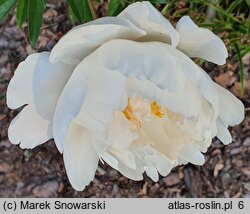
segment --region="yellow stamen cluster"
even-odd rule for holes
[[[128,103],[126,107],[123,111],[123,113],[128,120],[134,125],[138,128],[142,126],[141,123],[141,122],[136,116],[133,111],[133,108],[131,98],[128,98]],[[151,112],[149,112],[159,118],[162,118],[164,115],[165,114],[161,112],[161,108],[155,101],[151,103],[150,102]]]
[[[130,121],[138,127],[141,127],[141,123],[137,117],[133,114],[132,103],[131,105],[131,100],[132,99],[128,98],[128,103],[126,107],[123,112],[123,113],[129,121]]]
[[[158,106],[157,101],[156,103],[155,101],[151,103],[151,113],[155,115],[156,117],[161,118],[164,116],[164,115],[165,114],[161,113],[161,109],[159,105]]]

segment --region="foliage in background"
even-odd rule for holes
[[[240,76],[242,91],[243,93],[244,83],[244,78],[242,62],[242,56],[243,56],[250,51],[250,40],[249,36],[250,28],[250,17],[249,12],[250,4],[250,0],[150,0],[162,13],[165,16],[171,21],[176,22],[182,15],[189,15],[199,26],[208,27],[214,32],[222,37],[228,48],[232,49],[235,54],[234,58],[239,60],[240,64]],[[15,6],[16,8],[17,25],[20,29],[24,22],[28,19],[29,33],[29,40],[32,48],[35,47],[40,31],[42,24],[42,18],[46,5],[47,0],[0,0],[0,21],[2,21]],[[65,0],[69,6],[69,15],[71,19],[83,23],[96,18],[96,12],[92,4],[96,2],[102,3],[105,0]],[[121,12],[126,7],[130,4],[136,2],[135,0],[110,0],[108,6],[107,15],[111,16],[115,16]]]
[[[42,27],[43,13],[46,6],[47,0],[0,0],[0,23],[4,19],[15,6],[16,10],[17,24],[18,28],[21,28],[24,22],[28,19],[29,33],[29,39],[31,47],[34,48],[38,39],[40,33],[41,25]],[[93,5],[96,1],[100,3],[103,1],[101,0],[65,0],[69,6],[69,15],[71,19],[79,22],[84,23],[92,20],[97,18],[95,9],[94,9]],[[108,9],[108,15],[112,16],[116,15],[128,5],[137,1],[125,0],[111,0]],[[151,3],[156,4],[166,4],[169,0],[150,0]]]
[[[24,22],[28,19],[29,32],[29,38],[32,48],[34,48],[38,39],[40,32],[41,27],[42,25],[43,13],[45,9],[47,1],[48,0],[0,0],[0,21],[9,13],[14,6],[18,7],[16,8],[17,25],[20,29],[21,28]]]

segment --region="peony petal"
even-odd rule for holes
[[[159,175],[157,169],[155,167],[151,166],[152,167],[147,167],[145,171],[148,176],[155,182],[157,182],[159,179]]]
[[[108,165],[117,170],[118,170],[118,166],[119,162],[115,157],[108,153],[108,150],[107,152],[105,147],[102,152],[101,150],[97,151],[97,152],[99,156],[101,161],[103,162],[105,161]]]
[[[167,101],[168,98],[174,100],[175,100],[175,95],[180,93],[179,96],[186,99],[188,95],[193,96],[191,100],[186,102],[191,102],[195,103],[193,110],[182,105],[178,105],[178,113],[181,113],[185,115],[192,114],[197,114],[197,109],[199,109],[199,97],[203,96],[206,100],[210,102],[215,110],[214,117],[218,116],[218,104],[219,100],[217,92],[213,82],[209,76],[187,56],[181,52],[171,47],[170,45],[158,42],[147,42],[141,43],[128,40],[119,40],[121,39],[107,42],[91,54],[76,67],[80,70],[83,70],[90,73],[94,69],[98,71],[108,70],[117,71],[126,77],[128,77],[147,82],[152,85],[156,85],[156,90],[146,90],[149,94],[159,99],[164,96],[166,97],[165,102],[159,102],[176,108],[177,105]],[[193,89],[193,93],[189,90],[185,93],[188,88]],[[174,91],[177,93],[172,95],[171,95]],[[190,92],[192,94],[186,94]],[[176,97],[176,103],[178,100]]]
[[[52,62],[57,62],[61,60],[71,64],[71,63],[76,64],[80,62],[81,60],[92,52],[102,44],[107,41],[118,38],[130,39],[134,40],[146,34],[144,31],[138,28],[126,19],[117,17],[104,17],[87,23],[74,28],[65,35],[59,41],[51,51],[50,60]]]
[[[183,73],[186,78],[189,79],[198,92],[202,96],[211,104],[214,109],[214,117],[215,119],[218,115],[219,100],[219,96],[215,87],[214,88],[214,83],[209,75],[200,67],[196,64],[188,57],[183,53],[182,52],[177,50],[178,49],[172,49],[166,46],[166,49],[167,47],[169,53],[174,57],[176,57],[176,63],[178,63],[180,67],[180,69]]]
[[[227,125],[232,126],[237,125],[244,120],[244,106],[242,102],[238,99],[230,92],[219,85],[215,83],[214,84],[216,89],[219,96],[219,116],[223,122]]]
[[[143,43],[126,40],[122,40],[114,40],[107,42],[90,55],[85,63],[94,62],[92,66],[93,67],[101,66],[100,71],[104,68],[110,70],[115,70],[127,77],[133,78],[145,81],[150,81],[156,85],[160,89],[164,89],[163,95],[166,92],[179,92],[185,88],[183,87],[193,87],[198,92],[199,96],[203,96],[206,100],[210,102],[215,110],[215,116],[218,116],[218,104],[219,100],[216,88],[214,87],[214,83],[208,75],[188,57],[180,51],[171,47],[170,45],[158,42],[145,42]],[[186,81],[190,81],[189,86],[187,84]],[[187,109],[182,108],[184,113]],[[153,90],[150,94],[154,94]],[[158,99],[160,96],[158,93]],[[193,98],[197,97],[197,95]]]
[[[71,184],[76,190],[81,191],[93,180],[98,164],[99,158],[94,149],[92,140],[91,139],[86,128],[80,126],[74,123],[72,123],[69,130],[68,134],[66,138],[64,152],[63,154],[66,171]]]
[[[114,110],[119,109],[124,109],[127,104],[127,99],[124,100],[125,92],[125,84],[126,78],[117,72],[115,71],[110,71],[92,71],[88,78],[88,92],[85,97],[84,102],[78,114],[74,120],[76,122],[92,131],[101,131],[106,130],[111,121],[113,116]]]
[[[169,159],[171,160],[175,160],[176,157],[183,146],[182,143],[176,142],[171,141],[167,134],[164,130],[164,127],[158,121],[152,120],[153,121],[146,122],[142,124],[142,127],[145,132],[147,135],[152,141],[152,147],[159,151],[163,154]]]
[[[147,98],[151,97],[151,99],[159,101],[163,106],[170,107],[172,111],[177,112],[186,116],[191,114],[196,115],[200,105],[198,100],[205,98],[211,105],[213,112],[213,116],[212,120],[214,124],[220,111],[221,111],[222,119],[227,125],[233,125],[240,122],[244,116],[244,107],[234,96],[227,92],[222,97],[220,94],[225,92],[219,92],[213,81],[205,71],[197,65],[188,57],[180,51],[173,48],[167,44],[156,42],[146,42],[142,43],[126,40],[113,40],[104,44],[88,57],[88,62],[92,61],[96,64],[91,66],[101,66],[100,70],[104,68],[110,70],[117,70],[123,75],[139,82],[139,80],[146,83],[138,90]],[[187,89],[194,88],[193,92],[197,92],[199,94],[192,93],[192,99],[185,102],[191,102],[198,105],[192,109],[183,105],[178,105],[178,100],[176,95],[178,94],[186,100],[188,96],[191,91]],[[229,106],[231,102],[230,100],[232,100],[234,104],[226,111],[221,110],[219,109],[225,106]],[[236,121],[230,121],[229,118],[234,118]],[[175,102],[170,102],[170,100],[174,100],[176,98]],[[238,112],[234,115],[230,112]],[[226,117],[228,121],[224,121]],[[188,92],[184,93],[186,89]],[[171,99],[171,93],[173,94]],[[212,135],[214,136],[216,132]]]
[[[144,80],[138,80],[134,78],[128,78],[126,86],[127,86],[127,92],[129,97],[135,97],[138,95],[147,99],[157,101],[158,105],[167,106],[172,112],[180,113],[187,117],[197,116],[200,112],[200,97],[199,93],[194,87],[189,80],[185,80],[183,88],[176,92],[170,92],[166,90],[161,90],[154,84],[150,81]]]
[[[114,111],[116,112],[113,115],[113,120],[109,126],[108,127],[108,141],[110,142],[109,149],[108,149],[111,154],[115,156],[118,160],[128,167],[134,169],[136,168],[136,165],[134,155],[129,149],[130,144],[136,139],[139,138],[137,134],[131,132],[129,123],[127,119],[122,112],[118,111]]]
[[[168,49],[174,49],[169,45],[163,43],[157,42],[144,42],[144,43],[127,40],[123,40],[117,39],[105,43],[99,48],[94,52],[89,57],[88,61],[95,60],[95,66],[99,65],[104,68],[110,70],[116,70],[120,72],[124,76],[138,79],[143,80],[149,80],[156,84],[159,88],[168,90],[172,92],[177,91],[183,87],[184,83],[184,77],[177,62],[176,58],[169,53]]]
[[[188,164],[188,161],[185,160],[180,157],[179,156],[176,164],[179,165],[184,165]]]
[[[135,162],[133,153],[128,149],[123,149],[117,148],[119,149],[115,149],[112,147],[110,147],[109,150],[112,155],[123,164],[127,167],[131,169],[136,169],[136,164]]]
[[[127,19],[140,28],[146,31],[147,33],[143,40],[159,41],[163,42],[170,43],[170,40],[173,47],[176,47],[179,41],[179,34],[167,19],[149,2],[147,1],[143,1],[145,2],[137,2],[133,4],[130,5],[117,16],[119,17],[123,17]]]
[[[55,141],[59,151],[63,150],[64,143],[67,132],[70,125],[73,120],[83,126],[94,131],[94,136],[98,135],[96,131],[98,129],[101,136],[105,130],[105,129],[109,122],[112,118],[111,114],[113,114],[114,109],[120,105],[120,100],[119,96],[123,95],[125,88],[123,90],[117,90],[117,99],[116,97],[114,88],[121,89],[122,87],[122,82],[125,78],[118,73],[113,71],[109,74],[108,72],[99,72],[98,66],[96,69],[92,64],[88,65],[84,61],[78,65],[74,71],[73,74],[64,89],[59,100],[55,113],[54,122],[54,126],[53,128]],[[96,148],[100,153],[104,147],[102,148]],[[90,60],[90,63],[95,63],[95,61]],[[84,60],[88,60],[89,56]],[[109,94],[115,94],[112,96]],[[101,138],[97,140],[101,140]]]
[[[106,68],[110,70],[117,70],[125,76],[143,80],[149,80],[156,84],[160,89],[164,89],[170,92],[177,92],[184,88],[186,79],[188,79],[199,92],[203,96],[212,104],[214,108],[218,108],[218,98],[216,89],[214,87],[214,83],[208,75],[188,57],[180,51],[171,47],[170,45],[158,42],[145,42],[143,43],[126,40],[113,40],[104,44],[95,52],[91,55],[94,59],[99,58],[100,63]]]
[[[115,111],[113,115],[113,120],[110,125],[109,123],[108,130],[108,140],[114,145],[117,147],[119,147],[122,149],[128,148],[131,143],[132,142],[136,139],[138,138],[138,134],[131,132],[129,122],[125,116],[121,111]]]
[[[159,175],[158,177],[158,173],[162,175],[163,176],[167,176],[170,172],[174,165],[174,161],[170,161],[167,157],[158,151],[153,149],[151,149],[151,153],[145,156],[144,160],[145,162],[146,172],[149,177],[154,181],[158,181]]]
[[[52,121],[56,105],[64,86],[68,80],[72,72],[73,68],[72,66],[62,63],[51,64],[48,60],[49,54],[48,52],[39,53],[28,56],[24,62],[20,63],[16,70],[14,75],[9,84],[7,91],[7,104],[10,108],[14,109],[24,105],[28,104],[10,126],[9,135],[11,142],[15,144],[21,143],[20,147],[27,148],[32,148],[52,138]],[[23,134],[19,131],[23,130]]]
[[[218,118],[216,122],[217,128],[217,136],[220,141],[225,145],[227,145],[232,142],[232,138],[230,132],[229,133],[228,128],[220,118]]]
[[[199,57],[211,62],[213,62],[219,65],[225,64],[228,53],[226,48],[224,44],[220,38],[208,29],[203,28],[199,27],[191,20],[189,16],[183,16],[178,22],[176,28],[180,36],[179,43],[177,47],[179,49],[191,57]]]
[[[139,169],[133,169],[129,168],[125,165],[123,163],[119,162],[117,169],[120,173],[130,179],[137,181],[139,181],[143,179],[143,174],[142,174],[143,172]]]
[[[170,161],[170,160],[160,153],[158,153],[158,159],[155,164],[156,166],[156,168],[160,175],[165,176],[167,176],[171,171],[174,166],[174,162]]]
[[[180,159],[182,159],[189,162],[193,164],[199,165],[203,165],[205,161],[204,157],[200,151],[198,145],[197,145],[193,143],[184,144],[184,145],[182,149],[179,154]]]
[[[53,133],[55,142],[58,149],[61,153],[63,150],[64,144],[67,133],[73,118],[78,114],[82,105],[85,96],[87,91],[87,84],[83,74],[80,72],[73,72],[73,73],[67,84],[62,92],[57,105],[56,108],[53,121]]]
[[[65,84],[69,78],[72,72],[73,68],[72,66],[62,63],[51,64],[48,60],[49,52],[38,53],[29,55],[26,60],[20,63],[17,68],[14,75],[9,84],[7,92],[7,104],[10,109],[15,109],[26,104],[34,103],[34,104],[41,115],[45,117],[49,117],[53,115],[54,110],[53,109],[57,102],[58,96],[61,92]]]
[[[26,148],[31,149],[43,143],[52,138],[53,138],[53,135],[51,125],[51,121],[45,119],[39,115],[36,111],[35,107],[31,105],[28,105],[13,119],[9,127],[8,132],[8,136],[11,143],[15,144],[19,144],[19,142],[22,149]]]

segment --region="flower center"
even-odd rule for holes
[[[168,108],[164,106],[160,106],[156,101],[152,101],[138,96],[137,97],[128,99],[127,105],[122,112],[118,110],[114,110],[114,118],[108,129],[108,133],[110,144],[109,151],[117,157],[124,164],[128,166],[133,166],[135,159],[138,161],[138,164],[144,166],[145,162],[152,163],[151,161],[164,156],[168,159],[177,163],[183,159],[185,160],[186,154],[186,148],[192,148],[187,151],[192,154],[192,150],[206,151],[207,146],[211,141],[211,135],[209,130],[204,129],[204,126],[200,123],[203,121],[198,121],[192,118],[186,118],[180,114],[172,111]]]
[[[156,101],[151,102],[151,103],[139,97],[138,97],[134,99],[130,98],[128,98],[128,103],[126,107],[123,111],[123,113],[125,116],[135,128],[141,128],[142,126],[142,120],[150,120],[151,117],[154,116],[157,118],[162,118],[165,114],[163,113],[161,108]]]

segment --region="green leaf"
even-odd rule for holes
[[[29,0],[18,0],[17,7],[16,17],[17,19],[17,24],[18,28],[21,28],[28,15],[28,6]]]
[[[243,1],[244,0],[236,0],[234,1],[233,1],[227,9],[227,12],[232,13],[235,8],[237,8],[237,6],[241,4]]]
[[[123,9],[123,6],[120,0],[111,0],[109,5],[108,8],[108,16],[115,16],[119,14]]]
[[[234,46],[235,50],[238,57],[239,63],[240,67],[239,65],[240,72],[240,76],[241,92],[241,96],[245,95],[244,94],[244,72],[243,67],[242,56],[240,50],[240,49],[237,43],[235,41]]]
[[[88,21],[91,21],[93,18],[89,7],[88,0],[67,0],[67,2],[71,8],[74,14],[80,22],[80,23],[84,23]]]
[[[176,6],[179,1],[177,0],[175,0],[170,3],[168,2],[161,11],[161,12],[163,15],[167,15],[167,12],[168,14],[170,10],[176,7]]]
[[[40,33],[40,30],[42,25],[43,13],[46,5],[46,1],[42,0],[28,0],[28,10],[29,28],[29,36],[31,47],[34,48],[35,46]]]
[[[18,1],[16,0],[0,0],[0,21],[4,18],[13,7],[16,3]]]
[[[150,0],[151,3],[160,4],[165,4],[169,2],[169,0]]]
[[[73,12],[70,6],[68,9],[68,13],[70,20],[71,18],[72,23],[75,23],[78,19]]]
[[[235,17],[234,16],[233,14],[229,13],[224,9],[218,5],[208,1],[200,0],[192,0],[192,2],[196,2],[201,4],[203,5],[210,6],[219,13],[217,14],[219,15],[223,15],[236,22],[241,24],[241,21]]]
[[[250,8],[250,0],[246,0],[246,2],[249,8]]]

